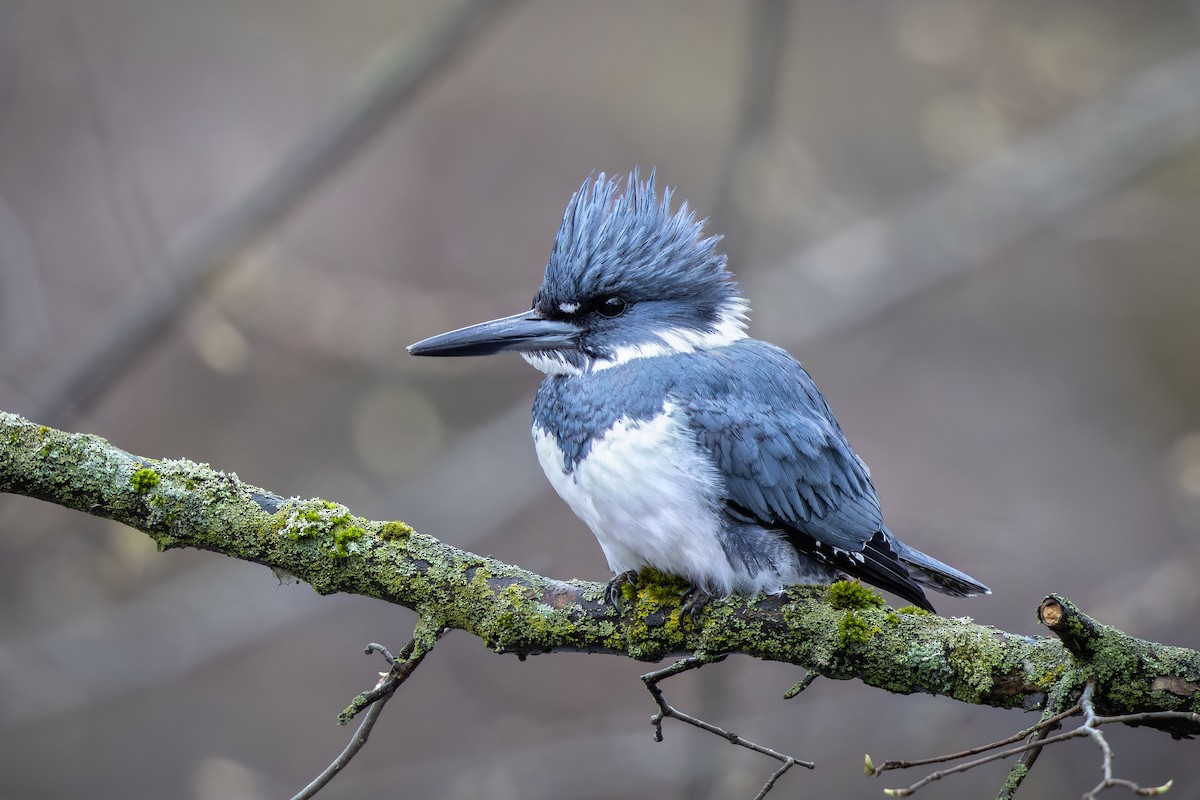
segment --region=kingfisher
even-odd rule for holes
[[[533,404],[532,430],[538,461],[558,494],[592,530],[615,576],[608,587],[615,603],[620,585],[648,567],[687,581],[684,608],[694,611],[716,596],[778,592],[794,584],[826,584],[850,575],[933,612],[924,588],[957,597],[991,593],[986,585],[901,541],[886,525],[868,467],[850,446],[825,399],[803,366],[783,349],[746,334],[749,308],[719,248],[720,236],[709,236],[685,201],[673,212],[670,187],[658,198],[653,171],[645,181],[635,169],[624,181],[601,174],[586,179],[569,201],[531,310],[437,335],[407,347],[418,356],[476,356],[512,351],[545,374]]]

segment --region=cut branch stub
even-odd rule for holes
[[[1091,680],[1098,688],[1096,704],[1103,714],[1136,715],[1154,711],[1200,712],[1200,659],[1196,651],[1149,642],[1129,635],[1115,628],[1097,622],[1060,595],[1048,595],[1038,607],[1038,620],[1057,635],[1075,662],[1074,675],[1064,676],[1064,680]],[[1190,719],[1158,718],[1132,721],[1126,724],[1143,725],[1166,731],[1176,738],[1192,737],[1200,734],[1200,726]]]
[[[1075,658],[1089,660],[1094,657],[1099,642],[1104,636],[1107,626],[1103,626],[1082,612],[1071,602],[1057,595],[1049,595],[1043,600],[1038,609],[1039,621],[1055,633]],[[1107,629],[1122,635],[1114,629]]]

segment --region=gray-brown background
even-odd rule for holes
[[[1200,15],[1188,3],[802,0],[779,11],[732,2],[566,3],[544,0],[513,6],[327,181],[185,304],[108,389],[54,422],[100,434],[137,454],[200,459],[283,494],[337,499],[365,516],[402,519],[449,542],[559,577],[607,578],[599,546],[545,484],[528,439],[528,407],[539,375],[514,357],[446,362],[407,358],[403,345],[441,330],[527,308],[565,201],[589,171],[652,167],[729,237],[733,266],[755,307],[751,332],[785,345],[805,361],[875,476],[891,526],[908,540],[991,584],[992,598],[940,601],[939,610],[1033,635],[1037,602],[1051,590],[1141,637],[1197,645],[1197,533],[1200,522],[1200,49]],[[40,420],[73,400],[53,395],[82,353],[172,285],[163,265],[187,235],[257,186],[373,73],[394,44],[418,41],[449,4],[302,0],[10,0],[0,3],[0,406]],[[288,796],[316,774],[346,742],[334,716],[381,666],[360,653],[365,641],[402,642],[414,621],[406,610],[279,583],[266,569],[194,551],[159,555],[142,534],[31,501],[0,497],[0,798],[271,798]],[[367,749],[322,797],[751,797],[774,765],[710,736],[669,724],[663,745],[651,742],[641,664],[603,656],[497,657],[463,634],[450,635],[388,708]],[[799,700],[781,701],[799,670],[737,658],[669,687],[674,701],[819,767],[785,777],[777,796],[870,797],[920,776],[861,777],[862,756],[911,759],[1005,736],[1034,717],[819,680]],[[1176,797],[1200,797],[1194,745],[1147,732],[1112,731],[1120,774],[1154,785],[1174,776]],[[1043,755],[1022,797],[1077,797],[1099,778],[1097,751],[1082,742]],[[992,797],[1006,767],[997,765],[927,787],[925,798]],[[783,46],[776,70],[760,62],[774,32]]]

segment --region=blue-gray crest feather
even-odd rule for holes
[[[656,192],[654,171],[644,182],[636,169],[628,177],[622,190],[619,179],[602,174],[586,180],[571,199],[564,214],[534,307],[548,316],[560,314],[559,305],[582,302],[618,292],[630,302],[655,302],[688,299],[687,310],[712,322],[739,296],[737,285],[726,267],[726,257],[717,247],[721,237],[703,235],[704,220],[698,220],[685,201],[675,212],[671,208],[672,190],[666,189],[660,202]],[[695,325],[695,317],[667,321]]]

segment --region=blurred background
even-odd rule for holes
[[[651,168],[712,222],[754,307],[751,333],[788,347],[806,363],[875,477],[891,527],[907,540],[992,585],[991,598],[938,599],[939,611],[1036,636],[1035,607],[1052,590],[1141,638],[1198,646],[1200,502],[1200,4],[1051,0],[956,0],[558,3],[271,0],[0,1],[0,407],[48,424],[96,433],[137,454],[203,460],[281,494],[337,499],[365,517],[402,519],[450,543],[560,578],[608,579],[599,545],[551,491],[535,461],[527,421],[538,374],[517,358],[417,360],[403,346],[433,333],[528,308],[566,200],[590,172]],[[27,499],[0,497],[0,798],[288,798],[324,768],[350,737],[334,717],[384,666],[363,644],[404,642],[415,621],[409,610],[279,582],[266,568],[193,551],[158,554],[144,534]],[[498,657],[461,632],[449,635],[387,708],[366,749],[320,797],[752,798],[775,763],[678,724],[653,744],[641,663],[606,656]],[[749,738],[819,764],[787,775],[771,796],[876,797],[925,773],[862,777],[862,758],[919,758],[1005,737],[1036,717],[823,680],[785,703],[799,669],[736,658],[668,684],[669,699]],[[1148,731],[1112,730],[1118,774],[1153,786],[1175,778],[1174,797],[1200,797],[1194,745]],[[1081,742],[1044,753],[1020,797],[1078,797],[1100,779],[1098,751]],[[993,797],[1008,768],[1001,763],[926,787],[922,798]]]

